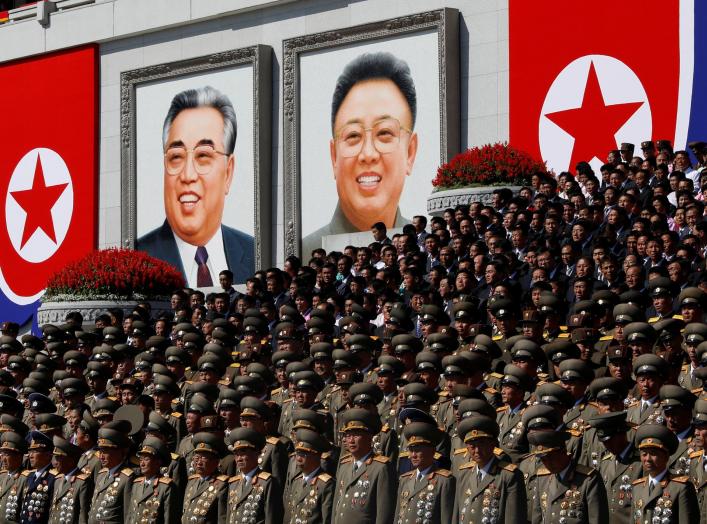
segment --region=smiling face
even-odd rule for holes
[[[347,218],[362,231],[368,230],[373,223],[380,221],[393,228],[399,200],[407,176],[411,173],[417,150],[417,135],[409,130],[412,126],[412,117],[410,109],[402,93],[390,79],[364,81],[355,85],[345,97],[336,115],[334,126],[335,132],[339,138],[330,141],[330,152],[340,205]],[[399,139],[392,151],[381,154],[374,144],[374,130],[367,131],[361,150],[356,156],[346,157],[342,154],[341,130],[350,124],[360,124],[366,129],[372,128],[378,123],[387,119],[397,120],[400,125]]]
[[[221,224],[225,197],[229,191],[235,163],[234,156],[217,155],[211,171],[205,175],[200,175],[195,171],[191,152],[182,171],[174,175],[164,172],[164,201],[167,220],[175,234],[189,244],[203,246],[215,235]],[[166,149],[173,147],[182,147],[191,150],[200,145],[212,145],[217,152],[224,152],[224,125],[222,116],[216,109],[207,107],[182,110],[173,121],[166,142]]]

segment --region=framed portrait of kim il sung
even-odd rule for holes
[[[246,48],[124,72],[121,76],[121,108],[122,232],[125,245],[141,250],[170,263],[181,270],[189,287],[218,286],[220,271],[231,269],[236,283],[243,283],[257,268],[269,265],[271,260],[271,179],[272,49],[266,45]]]
[[[459,72],[458,11],[446,8],[419,14],[285,40],[283,44],[284,95],[285,254],[299,254],[307,261],[313,249],[321,247],[326,237],[369,231],[374,223],[383,222],[390,229],[404,226],[417,214],[425,214],[427,201],[438,166],[459,151]]]

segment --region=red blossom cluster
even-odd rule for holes
[[[528,185],[533,174],[539,173],[546,174],[547,169],[544,163],[536,160],[529,154],[505,143],[497,143],[472,148],[458,154],[448,162],[439,167],[436,178],[432,182],[433,186],[441,188],[456,188],[477,185]]]
[[[126,249],[108,249],[93,252],[74,262],[67,265],[50,278],[46,291],[48,295],[72,294],[93,296],[104,295],[115,295],[129,298],[136,294],[147,296],[167,296],[177,289],[183,288],[185,283],[180,271],[165,262],[150,256],[143,252]]]

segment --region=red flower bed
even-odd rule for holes
[[[110,296],[129,298],[139,295],[146,297],[169,296],[174,290],[183,288],[185,283],[181,273],[172,266],[143,252],[126,249],[107,249],[93,252],[66,266],[51,277],[46,290],[47,296],[66,295],[75,295],[87,297]]]
[[[477,185],[481,186],[494,185],[528,185],[533,174],[539,173],[546,174],[547,169],[544,163],[536,160],[527,153],[523,151],[510,146],[506,143],[496,143],[472,148],[457,155],[438,169],[437,175],[432,183],[434,187],[449,189]]]

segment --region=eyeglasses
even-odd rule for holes
[[[339,146],[341,155],[345,158],[358,156],[361,152],[366,139],[366,133],[370,131],[374,148],[381,154],[385,154],[393,152],[399,143],[401,132],[405,131],[412,134],[411,130],[402,126],[398,120],[394,118],[386,118],[375,123],[373,127],[367,128],[361,124],[357,123],[348,124],[342,127],[335,135],[335,140]]]
[[[165,152],[164,157],[165,169],[169,175],[175,176],[183,172],[185,168],[188,156],[192,154],[192,164],[197,174],[203,176],[210,173],[219,155],[230,156],[230,154],[215,150],[212,145],[200,145],[193,149],[187,149],[183,147],[171,147]]]

